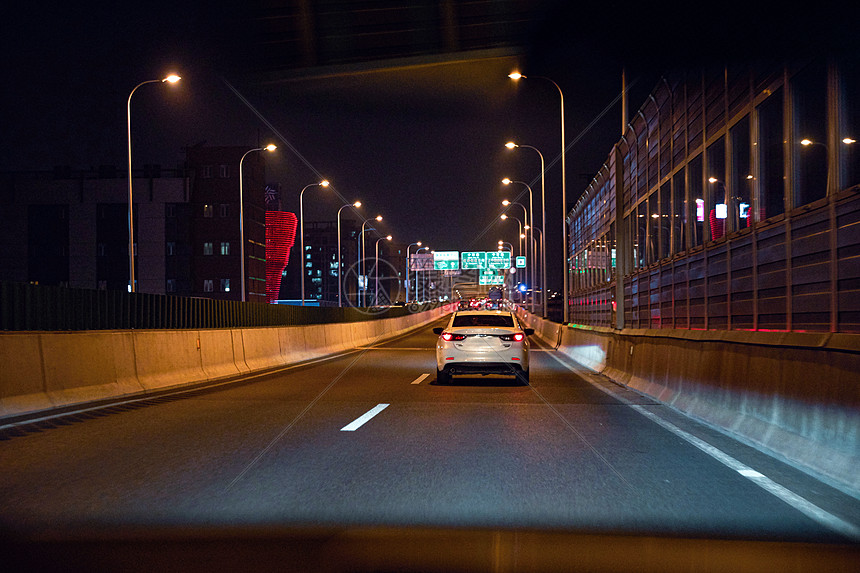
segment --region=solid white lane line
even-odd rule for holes
[[[415,385],[419,384],[425,379],[431,375],[429,373],[425,373],[420,376],[410,383],[413,385]]]
[[[596,384],[592,385],[629,406],[636,411],[697,448],[728,467],[736,471],[763,489],[818,523],[855,541],[860,541],[860,527],[844,520],[830,513],[739,461],[721,450],[683,430],[644,407],[633,403],[621,396],[616,395]],[[559,358],[554,354],[549,354],[557,361],[571,371],[582,374]]]
[[[383,410],[389,406],[389,404],[379,404],[349,424],[343,427],[340,431],[355,431]]]

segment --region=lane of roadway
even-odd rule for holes
[[[309,365],[222,387],[111,408],[4,431],[0,443],[0,523],[5,529],[156,526],[348,526],[501,528],[845,543],[860,522],[859,501],[782,463],[681,416],[651,400],[583,370],[552,349],[534,344],[530,387],[496,378],[457,379],[452,386],[435,385],[434,336],[429,326],[399,339]],[[684,437],[692,435],[824,512],[815,516],[762,487],[758,482]]]

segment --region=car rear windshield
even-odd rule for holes
[[[514,323],[511,315],[494,315],[458,314],[453,321],[452,327],[513,327]]]

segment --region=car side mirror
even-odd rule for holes
[[[433,330],[434,334],[439,335],[441,335],[444,330],[444,328],[442,327],[436,327],[438,328],[433,328]]]
[[[525,335],[528,336],[533,335],[535,332],[536,331],[532,328],[525,328],[524,331]]]

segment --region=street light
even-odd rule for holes
[[[264,151],[272,152],[278,148],[274,144],[270,144],[265,147],[251,149],[244,153],[239,162],[239,219],[240,241],[240,270],[241,292],[241,301],[246,302],[245,260],[244,249],[245,242],[244,235],[244,210],[243,187],[243,161],[248,154],[258,151]]]
[[[408,281],[410,267],[409,260],[409,250],[412,246],[416,246],[421,247],[423,242],[419,241],[414,243],[410,243],[407,247],[406,258],[406,276]],[[409,289],[408,287],[405,289],[406,293],[406,299],[405,301],[407,305],[409,302]],[[416,271],[416,282],[417,280],[417,269]]]
[[[343,209],[347,207],[360,208],[362,203],[359,201],[353,202],[355,203],[343,205],[337,212],[337,240],[338,262],[338,269],[337,273],[338,281],[338,306],[342,308],[342,276],[341,269],[342,271],[341,254],[341,213]]]
[[[363,276],[365,279],[365,284],[364,291],[366,294],[367,286],[366,276],[363,274],[366,272],[365,255],[365,245],[364,236],[366,223],[374,220],[380,223],[383,219],[381,215],[378,215],[374,218],[369,218],[364,220],[362,224],[359,236],[359,244],[358,248],[359,252],[359,284]],[[359,285],[356,302],[357,306],[362,306],[363,300],[361,285]],[[371,227],[367,230],[375,229]]]
[[[302,301],[301,305],[305,306],[305,252],[303,226],[303,194],[308,188],[316,186],[327,187],[331,184],[327,180],[323,180],[318,183],[313,183],[304,187],[300,193],[300,227],[301,249],[301,269],[302,276],[301,281],[301,293]]]
[[[423,302],[419,300],[418,289],[418,281],[419,283],[418,274],[419,270],[416,270],[416,274],[415,295],[415,302]],[[429,246],[424,246],[416,250],[416,255],[422,251],[423,250],[430,250]]]
[[[143,85],[150,83],[176,83],[181,79],[179,75],[172,74],[162,79],[150,80],[142,82],[133,88],[129,95],[127,103],[127,132],[128,154],[128,218],[129,240],[129,268],[130,292],[136,292],[135,282],[134,261],[134,236],[133,211],[132,159],[131,134],[131,100],[132,96],[137,89]]]
[[[549,78],[540,76],[533,76],[534,79],[542,79],[548,81],[554,85],[558,91],[560,96],[560,106],[561,114],[560,118],[561,128],[561,163],[562,185],[562,221],[563,231],[562,235],[563,275],[563,323],[569,322],[569,283],[568,254],[567,239],[568,241],[566,192],[565,139],[564,100],[563,92],[558,84]],[[518,72],[513,72],[508,76],[515,81],[527,77]],[[543,289],[546,291],[546,284]],[[546,225],[544,221],[544,229]]]
[[[527,217],[527,221],[530,227],[534,227],[533,195],[531,187],[526,183],[522,181],[513,181],[508,178],[504,178],[502,181],[503,184],[508,185],[512,183],[518,183],[523,185],[528,189],[529,195],[529,207]],[[529,274],[534,282],[534,263],[535,255],[533,247],[532,252],[529,258],[532,266],[529,273]],[[532,297],[531,306],[531,312],[534,313],[534,297]],[[534,246],[531,241],[527,241],[527,253],[529,248]],[[529,235],[533,240],[533,235],[530,231]]]
[[[545,164],[543,154],[535,147],[523,144],[517,144],[512,141],[505,144],[508,149],[514,149],[520,147],[531,149],[538,153],[541,163],[541,226],[546,228],[545,199]],[[543,287],[542,306],[542,316],[546,319],[547,313],[546,284],[546,252],[543,234],[540,235],[541,265],[541,283]]]
[[[520,241],[518,241],[518,251],[521,256],[523,251],[522,244],[523,232],[523,225],[522,221],[517,217],[511,215],[503,214],[499,216],[501,220],[506,220],[510,218],[515,220],[518,224],[518,236],[520,237]],[[524,227],[528,230],[528,224]]]
[[[375,246],[375,284],[374,303],[375,307],[379,305],[379,300],[378,296],[379,292],[379,269],[378,265],[379,255],[379,242],[383,240],[391,241],[393,236],[389,235],[388,236],[377,239]]]

